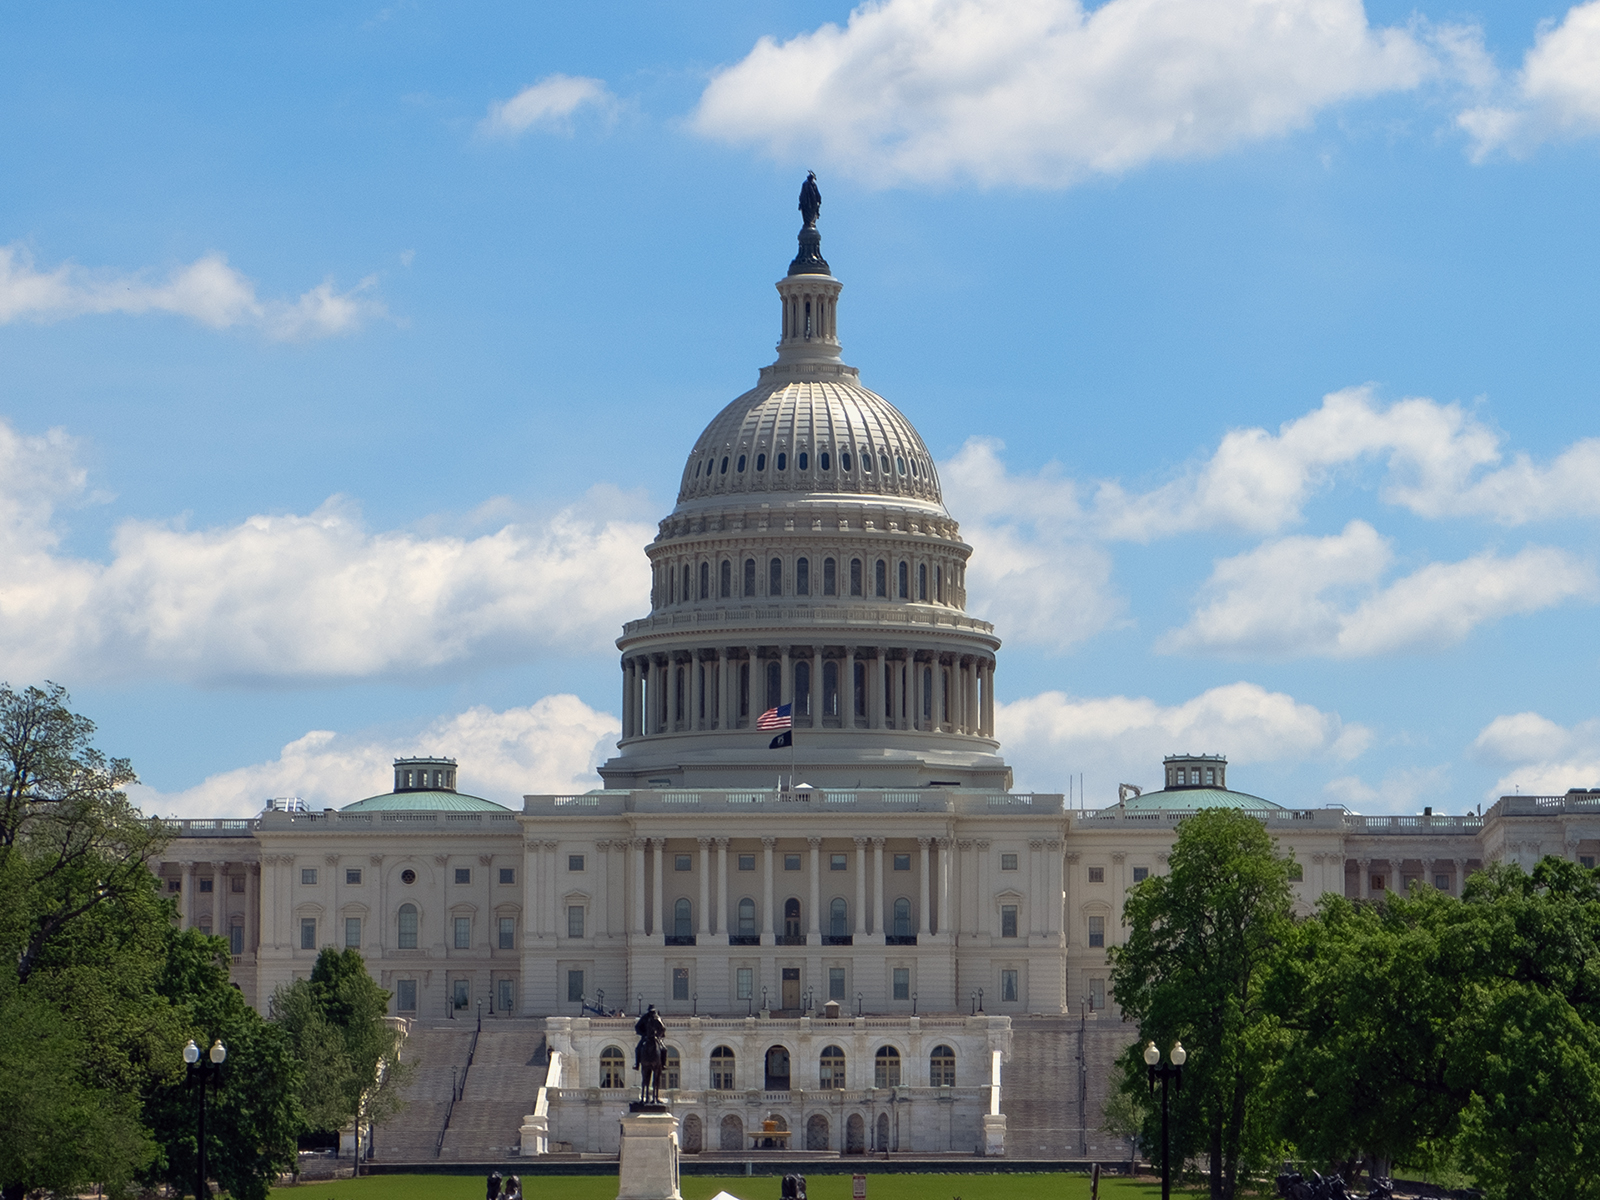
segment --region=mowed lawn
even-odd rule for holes
[[[973,1174],[873,1174],[868,1171],[868,1200],[1088,1200],[1091,1184],[1086,1174],[1059,1173]],[[484,1200],[485,1182],[482,1177],[443,1175],[385,1175],[352,1180],[307,1184],[276,1190],[297,1200]],[[528,1176],[523,1183],[525,1200],[616,1200],[616,1176]],[[683,1176],[679,1184],[684,1200],[707,1200],[724,1189],[742,1200],[780,1200],[780,1176]],[[1099,1195],[1107,1200],[1160,1200],[1160,1179],[1129,1180],[1103,1176]],[[807,1177],[808,1200],[851,1200],[852,1181],[850,1175],[815,1175]]]

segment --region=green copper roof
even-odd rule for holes
[[[450,791],[420,790],[416,791],[393,792],[366,798],[343,807],[342,812],[404,811],[445,811],[450,812],[511,811],[504,806],[486,799]]]
[[[1234,808],[1250,810],[1280,810],[1282,806],[1260,797],[1225,789],[1188,787],[1150,792],[1128,799],[1125,806],[1128,811],[1184,811],[1219,808]]]

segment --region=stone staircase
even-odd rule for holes
[[[497,1019],[484,1025],[462,1094],[453,1107],[440,1156],[441,1161],[484,1163],[503,1163],[517,1156],[523,1115],[532,1113],[538,1091],[546,1079],[547,1056],[543,1019]]]
[[[377,1127],[374,1139],[374,1161],[389,1163],[434,1162],[437,1143],[451,1096],[454,1070],[457,1076],[464,1069],[473,1032],[473,1023],[463,1021],[428,1027],[414,1026],[400,1049],[400,1062],[416,1066],[413,1078],[405,1092],[406,1105],[393,1119]]]
[[[1086,1156],[1106,1160],[1127,1159],[1128,1143],[1103,1131],[1102,1108],[1111,1087],[1115,1057],[1136,1037],[1136,1030],[1107,1013],[1089,1019],[1083,1033],[1084,1055],[1087,1065],[1087,1103],[1079,1113],[1079,1017],[1063,1015],[1013,1017],[1012,1055],[1003,1072],[1001,1110],[1007,1117],[1006,1151],[1008,1156],[1077,1158]]]

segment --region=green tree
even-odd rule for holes
[[[305,1124],[298,1101],[304,1070],[286,1031],[257,1014],[229,982],[227,940],[198,932],[170,930],[163,966],[156,988],[181,1020],[183,1042],[192,1037],[203,1051],[219,1039],[228,1051],[218,1085],[206,1096],[206,1171],[234,1200],[263,1200],[275,1178],[297,1162],[297,1139]],[[145,1181],[167,1183],[181,1193],[196,1186],[197,1162],[196,1088],[187,1084],[179,1040],[162,1060],[168,1070],[148,1095],[144,1114],[160,1146],[160,1154],[144,1175]]]
[[[278,987],[270,1002],[270,1018],[285,1029],[306,1069],[300,1100],[312,1128],[335,1130],[353,1124],[359,1148],[363,1131],[390,1118],[404,1105],[399,1094],[409,1070],[399,1062],[400,1033],[386,1020],[390,995],[372,978],[358,950],[325,948],[319,955],[309,979]]]
[[[1265,983],[1291,925],[1290,859],[1279,856],[1261,821],[1242,812],[1224,809],[1200,812],[1180,824],[1167,875],[1151,877],[1130,891],[1124,907],[1127,942],[1111,951],[1113,989],[1126,1018],[1138,1022],[1140,1038],[1121,1058],[1122,1088],[1132,1096],[1148,1088],[1141,1043],[1153,1039],[1164,1051],[1179,1039],[1190,1052],[1181,1091],[1172,1097],[1175,1123],[1174,1149],[1182,1159],[1202,1151],[1210,1157],[1209,1189],[1214,1200],[1234,1200],[1242,1171],[1269,1161],[1274,1147],[1263,1087],[1282,1048],[1282,1030],[1264,1003]],[[1159,1145],[1159,1104],[1145,1125],[1145,1145]]]

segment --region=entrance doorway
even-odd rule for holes
[[[787,1091],[790,1087],[791,1072],[790,1057],[788,1050],[782,1046],[772,1046],[765,1054],[765,1089],[775,1091]]]
[[[800,968],[783,968],[781,972],[781,1007],[786,1010],[793,1010],[800,1008]]]

